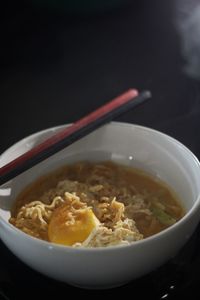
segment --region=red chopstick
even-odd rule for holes
[[[86,135],[90,133],[99,127],[103,125],[117,117],[123,113],[142,103],[150,97],[151,95],[149,91],[145,91],[139,94],[137,90],[131,89],[117,97],[74,123],[69,127],[67,127],[25,153],[15,159],[7,164],[0,168],[0,185],[1,185],[12,179],[27,170],[56,153]]]

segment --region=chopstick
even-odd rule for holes
[[[44,141],[30,150],[13,160],[7,164],[0,168],[0,186],[10,180],[39,163],[83,137],[90,133],[96,129],[112,120],[120,115],[142,103],[151,97],[151,93],[148,91],[141,92],[140,95],[136,89],[130,89],[94,111],[74,123],[70,126],[65,128]]]

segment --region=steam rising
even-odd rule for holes
[[[182,53],[186,61],[185,70],[187,74],[196,79],[200,79],[200,4],[195,4],[194,1],[187,1],[187,4],[185,1],[179,0],[177,8],[179,18],[178,25],[179,31],[181,35]]]

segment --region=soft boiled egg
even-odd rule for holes
[[[91,208],[83,208],[76,210],[72,209],[69,204],[64,204],[59,207],[53,212],[49,225],[48,229],[48,233],[49,241],[59,244],[70,246],[76,243],[82,243],[89,236],[93,229],[97,227],[100,223],[94,214]]]

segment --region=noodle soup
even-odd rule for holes
[[[176,140],[160,132],[141,126],[114,122],[107,124],[86,137],[59,152],[54,156],[23,173],[10,182],[2,189],[0,215],[0,238],[10,250],[26,264],[37,271],[54,279],[77,286],[86,288],[99,289],[119,286],[129,281],[140,277],[154,270],[176,255],[191,236],[199,223],[200,207],[200,164],[192,152]],[[20,141],[1,156],[0,163],[4,165],[18,156],[30,149],[53,133],[59,131],[60,127],[39,132]],[[110,159],[115,161],[146,170],[149,174],[122,166],[110,163]],[[137,197],[144,196],[145,207],[138,206]],[[18,224],[18,229],[7,221],[11,215],[13,223]],[[153,174],[158,174],[167,184],[159,181],[158,176]],[[179,205],[179,198],[184,208],[176,209]],[[162,230],[157,234],[159,222]],[[72,165],[64,167],[68,162]],[[148,191],[150,200],[146,198]],[[131,212],[131,204],[135,210]],[[80,187],[86,187],[82,192]],[[174,193],[171,188],[177,193],[178,198]],[[100,230],[105,231],[100,235]],[[152,219],[156,215],[156,220]],[[142,176],[140,180],[138,175]]]
[[[122,244],[129,244],[155,234],[174,224],[183,217],[185,213],[176,194],[163,182],[141,170],[123,166],[109,161],[105,162],[93,163],[84,161],[69,165],[64,167],[39,179],[25,189],[18,197],[15,202],[9,222],[21,230],[28,234],[43,240],[73,247],[104,247]]]

